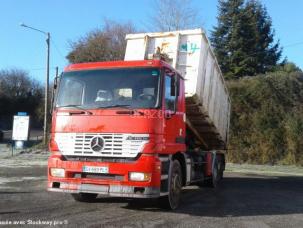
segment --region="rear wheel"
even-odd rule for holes
[[[217,160],[215,160],[212,172],[212,174],[211,178],[206,180],[205,182],[205,186],[207,187],[216,188],[218,184],[219,178],[220,180],[220,175],[218,167],[218,163]]]
[[[216,188],[218,185],[219,180],[221,179],[221,174],[222,176],[223,174],[223,172],[221,173],[219,169],[218,162],[219,161],[215,160],[214,166],[212,170],[212,176],[202,182],[198,183],[197,185],[201,187],[214,188]]]
[[[81,202],[92,202],[97,198],[98,194],[88,193],[78,193],[76,194],[71,194],[74,199],[75,200]]]
[[[173,210],[177,208],[179,204],[181,196],[182,188],[182,175],[181,166],[178,160],[174,160],[172,163],[172,167],[171,172],[169,176],[168,193],[168,195],[162,198],[160,198],[160,203],[162,207],[168,209]]]

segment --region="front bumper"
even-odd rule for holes
[[[55,192],[78,193],[94,193],[119,197],[142,198],[155,198],[160,196],[160,190],[161,174],[160,161],[156,155],[142,154],[136,161],[126,162],[104,162],[82,161],[72,161],[64,160],[64,157],[60,155],[52,155],[48,161],[48,190]],[[142,172],[151,173],[151,181],[141,182],[133,181],[129,180],[129,172]],[[82,172],[84,166],[107,166],[109,170],[109,174],[88,174]],[[65,178],[52,177],[50,174],[50,168],[65,168]]]
[[[107,185],[85,184],[73,184],[62,182],[60,182],[60,188],[56,188],[52,187],[48,188],[48,191],[58,192],[73,193],[94,193],[111,196],[116,197],[139,198],[156,198],[160,196],[160,188],[154,187],[141,187],[117,185]]]

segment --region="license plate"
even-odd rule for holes
[[[109,173],[109,168],[105,166],[101,167],[91,166],[83,166],[82,171],[86,173]]]

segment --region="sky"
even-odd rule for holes
[[[142,30],[147,30],[150,23],[152,0],[50,0],[0,0],[0,69],[16,68],[26,70],[30,76],[42,82],[45,80],[46,62],[46,37],[44,34],[21,27],[19,23],[24,23],[28,25],[50,33],[51,37],[50,77],[52,81],[55,74],[55,67],[58,66],[60,72],[68,63],[65,57],[70,50],[70,42],[76,41],[90,31],[96,28],[101,28],[104,18],[115,20],[119,22],[124,22],[131,21],[138,28]],[[269,14],[272,18],[275,31],[275,36],[283,48],[283,55],[303,69],[303,13],[302,15],[303,4],[303,0],[260,0],[267,8]],[[217,0],[193,0],[193,7],[199,11],[203,28],[209,34],[213,27],[217,22]]]

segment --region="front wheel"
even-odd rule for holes
[[[171,171],[169,177],[168,191],[168,195],[162,198],[160,198],[160,202],[161,206],[167,209],[173,210],[177,208],[179,204],[181,196],[182,188],[182,175],[181,166],[178,160],[173,160],[172,165]]]
[[[92,202],[97,198],[98,194],[88,193],[78,193],[74,194],[71,194],[75,201],[82,202]]]

